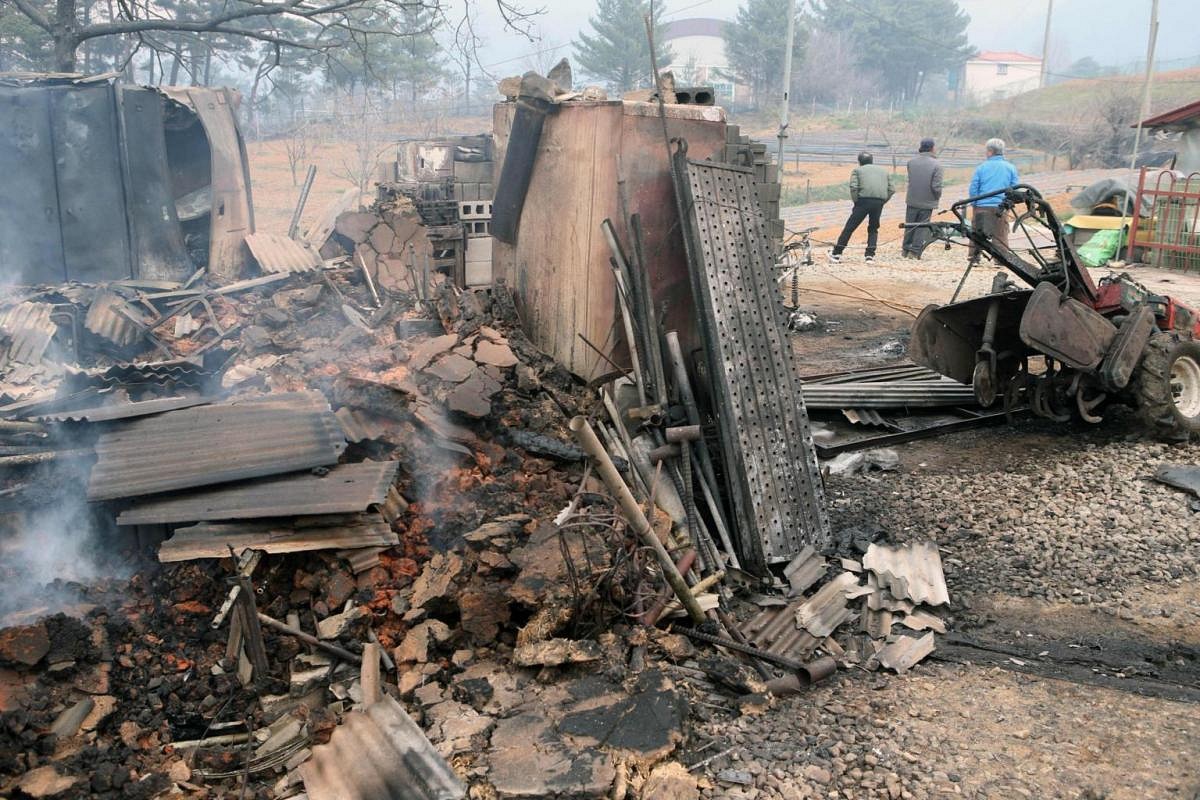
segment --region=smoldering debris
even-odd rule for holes
[[[84,602],[50,615],[35,592],[12,611],[26,616],[0,633],[0,793],[101,797],[206,796],[625,797],[666,785],[693,797],[701,780],[678,763],[691,743],[690,717],[712,713],[751,714],[844,668],[909,670],[934,642],[893,629],[945,630],[931,609],[938,577],[927,548],[878,550],[868,564],[818,555],[829,534],[815,455],[799,396],[772,396],[772,405],[794,435],[785,444],[760,434],[762,378],[719,363],[720,341],[688,342],[662,327],[639,220],[605,221],[626,351],[602,354],[616,370],[587,386],[533,346],[504,283],[466,291],[413,253],[422,228],[403,199],[386,194],[375,209],[338,216],[300,266],[220,285],[201,274],[177,284],[125,282],[25,289],[0,308],[0,439],[11,451],[0,489],[0,533],[38,558],[6,577],[16,585],[78,569]],[[747,308],[691,297],[710,329],[728,326],[792,386],[796,372],[768,325],[775,301],[756,296]],[[760,146],[724,127],[710,130],[741,184],[768,172]],[[764,253],[771,243],[755,212],[725,219],[739,249]],[[594,99],[528,75],[513,86],[556,104]],[[126,577],[104,593],[95,585],[99,555],[125,563]],[[762,260],[745,259],[725,276],[750,293]],[[696,358],[707,346],[716,388],[692,386]],[[676,170],[658,164],[664,198],[672,175],[709,167],[687,162],[681,146]],[[703,217],[663,224],[670,236],[705,234]],[[281,242],[254,252],[273,267]],[[775,573],[791,558],[802,559],[783,582]],[[702,109],[682,116],[706,124],[716,118]],[[732,214],[730,203],[713,203],[703,213]],[[738,594],[767,599],[761,613]],[[753,476],[739,466],[770,464]]]

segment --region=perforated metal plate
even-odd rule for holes
[[[692,287],[709,366],[712,393],[717,406],[726,476],[738,524],[739,543],[745,563],[762,573],[770,563],[788,561],[810,544],[821,550],[829,540],[829,521],[798,370],[785,333],[785,322],[771,274],[771,244],[767,224],[761,212],[753,171],[728,165],[687,160],[683,150],[675,156],[675,176],[686,237]]]

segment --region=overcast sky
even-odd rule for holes
[[[1051,42],[1051,60],[1057,67],[1088,55],[1105,64],[1127,65],[1144,59],[1151,0],[1054,0]],[[971,16],[970,42],[979,49],[1016,50],[1035,55],[1040,54],[1047,0],[958,0],[961,7]],[[1160,29],[1155,60],[1163,68],[1171,68],[1170,62],[1200,55],[1200,38],[1197,34],[1200,0],[1160,0]],[[570,43],[595,9],[595,0],[518,0],[528,7],[542,6],[547,12],[536,22],[542,37],[542,47],[552,62],[571,53]],[[493,0],[477,0],[488,42],[483,58],[485,63],[508,61],[495,67],[498,73],[520,72],[529,67],[523,56],[540,48],[512,34],[501,31]],[[664,0],[668,19],[699,16],[733,19],[740,0]],[[937,20],[927,20],[929,35],[936,35]]]

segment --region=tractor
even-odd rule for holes
[[[1096,282],[1079,258],[1052,207],[1032,185],[1020,185],[954,203],[950,210],[958,220],[909,224],[930,231],[926,244],[971,242],[1021,282],[1016,284],[1005,271],[996,274],[989,294],[964,301],[956,301],[972,268],[969,264],[949,304],[927,306],[914,322],[909,349],[910,359],[973,388],[976,399],[986,409],[1000,400],[1008,410],[1026,403],[1036,415],[1062,422],[1075,418],[1098,424],[1108,403],[1131,405],[1155,435],[1175,441],[1200,432],[1200,313],[1169,297],[1155,294],[1126,274],[1105,276]],[[970,225],[965,214],[974,202],[1001,194],[1001,208],[1013,215],[1012,233],[1029,241],[1023,257]]]

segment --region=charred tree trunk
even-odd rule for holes
[[[76,51],[79,45],[76,0],[56,0],[56,13],[52,28],[55,67],[57,71],[69,73],[76,71]]]

